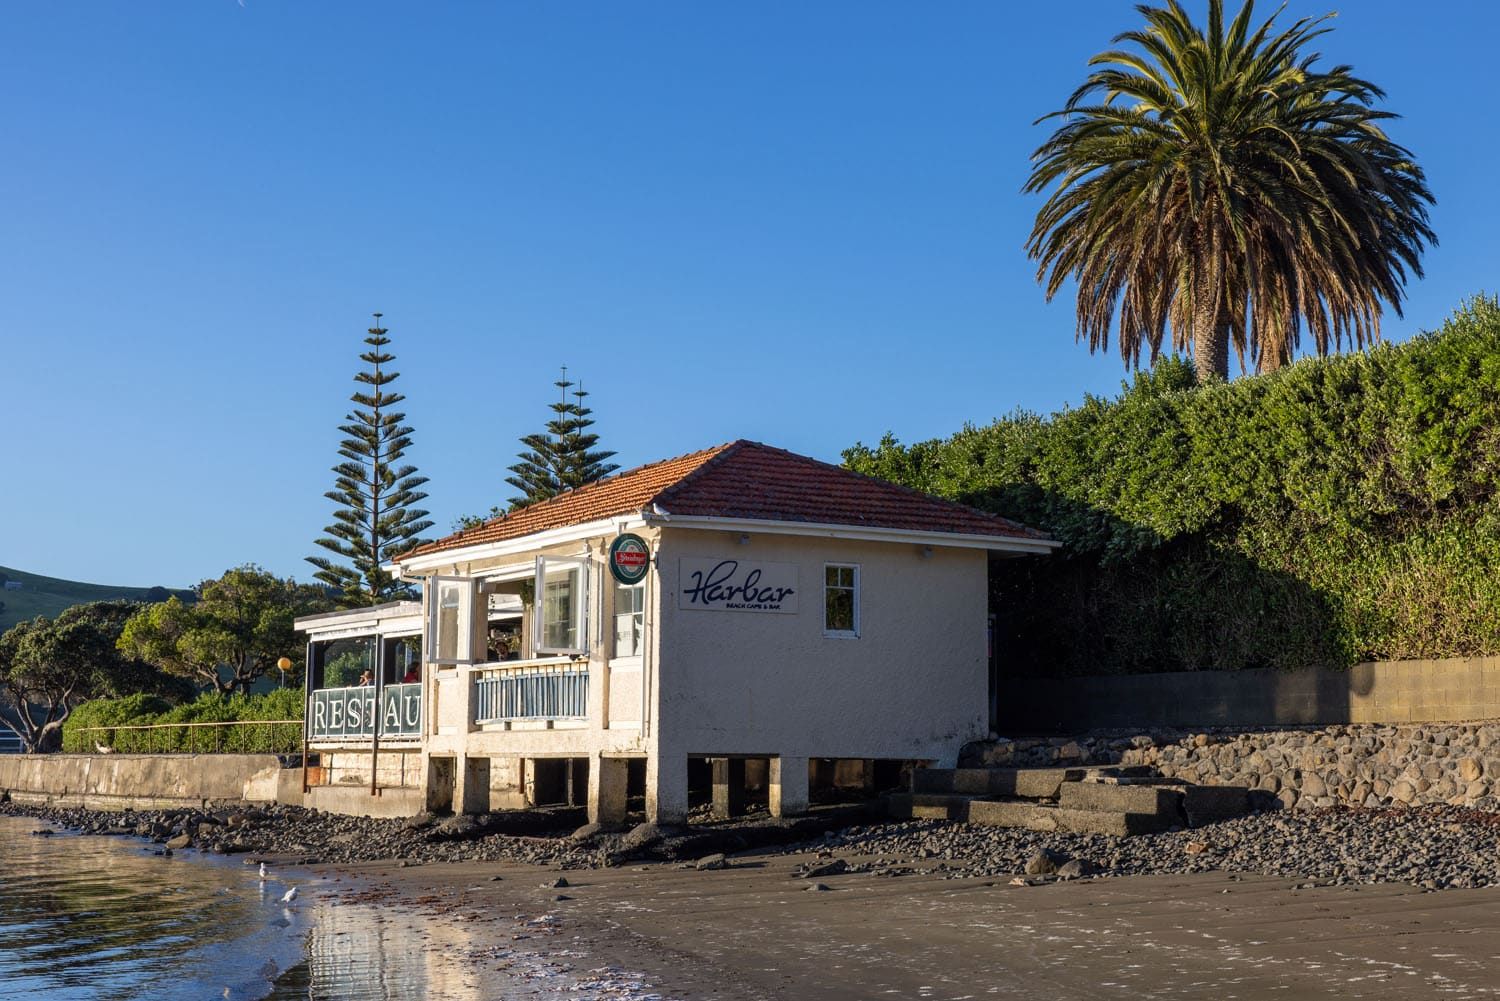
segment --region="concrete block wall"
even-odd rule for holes
[[[17,801],[62,806],[79,806],[92,809],[153,809],[238,801],[274,802],[283,786],[281,761],[274,755],[73,755],[0,755],[0,789]]]
[[[1500,719],[1500,656],[1485,657],[1362,663],[1346,671],[1213,671],[1052,679],[1017,679],[1004,681],[1000,697],[1000,727],[1005,735],[1064,733],[1137,727],[1187,727],[1315,726],[1352,723],[1393,724]]]

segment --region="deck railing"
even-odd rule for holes
[[[375,713],[375,687],[365,686],[320,689],[312,692],[308,736],[313,741],[338,740],[368,740],[375,735],[378,726],[380,739],[418,739],[421,735],[422,686],[419,682],[383,685],[381,689],[381,712]]]
[[[475,723],[519,720],[566,720],[587,718],[589,677],[588,665],[564,661],[524,662],[481,667],[474,672],[475,695],[474,704]]]
[[[290,754],[300,752],[303,724],[301,720],[237,721],[172,723],[82,727],[69,731],[63,750],[70,753],[226,753]]]

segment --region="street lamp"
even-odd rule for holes
[[[277,660],[276,665],[281,675],[281,688],[285,688],[285,672],[292,667],[292,662],[290,658],[283,656]]]

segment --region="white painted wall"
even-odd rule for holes
[[[800,757],[859,757],[952,760],[963,743],[985,736],[987,729],[987,555],[981,550],[934,548],[925,559],[919,546],[752,534],[747,544],[739,544],[739,533],[666,528],[660,542],[659,662],[656,671],[656,736],[662,754],[776,754]],[[798,564],[800,592],[796,614],[678,608],[679,560],[685,556]],[[831,562],[860,565],[861,636],[854,640],[824,636],[824,565]]]

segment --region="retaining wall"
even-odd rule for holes
[[[100,809],[152,809],[202,805],[217,802],[301,802],[300,769],[283,769],[276,755],[131,755],[127,754],[85,755],[0,755],[0,789],[18,802]]]
[[[967,746],[962,760],[972,766],[1023,766],[1070,764],[1142,764],[1154,766],[1161,774],[1201,785],[1250,787],[1255,806],[1305,809],[1336,806],[1391,807],[1446,804],[1500,812],[1500,723],[1407,725],[1355,724],[1316,728],[1259,730],[1209,729],[1196,732],[1173,731],[1096,733],[1075,737],[1005,739]]]
[[[1009,679],[1002,683],[999,707],[1001,734],[1074,733],[1095,729],[1183,727],[1187,728],[1285,726],[1367,723],[1403,724],[1420,722],[1500,719],[1500,657],[1362,663],[1346,671],[1213,671],[1055,679]]]

